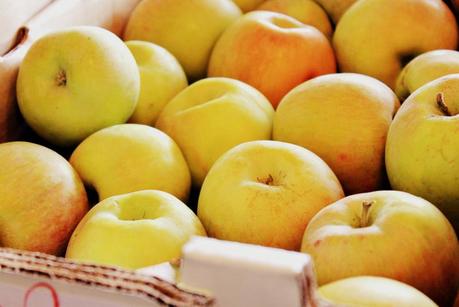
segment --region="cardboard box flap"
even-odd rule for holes
[[[46,285],[52,295],[57,297],[61,301],[66,302],[65,306],[78,306],[78,304],[72,304],[73,296],[78,292],[85,293],[79,296],[79,300],[87,306],[103,306],[104,302],[109,306],[114,306],[116,301],[118,306],[212,306],[214,302],[212,298],[180,289],[175,285],[155,277],[151,277],[119,268],[92,264],[78,263],[62,258],[35,252],[20,251],[12,249],[0,248],[0,284],[12,286],[16,285],[16,289],[7,290],[5,286],[0,286],[0,305],[5,307],[14,306],[24,305],[29,293],[37,284]],[[23,278],[13,282],[14,278]],[[122,304],[122,297],[127,304]]]

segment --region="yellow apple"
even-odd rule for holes
[[[80,26],[59,30],[46,35],[39,39],[31,46],[20,67],[17,82],[17,97],[20,110],[26,121],[39,135],[52,143],[60,145],[72,145],[79,142],[92,133],[105,127],[122,123],[128,120],[135,108],[140,90],[140,81],[138,69],[134,58],[123,42],[114,34],[102,28],[86,26]]]
[[[122,124],[103,129],[93,134],[83,141],[74,151],[71,156],[70,161],[87,186],[94,188],[98,194],[100,200],[115,195],[147,189],[154,189],[168,192],[184,201],[188,198],[191,181],[188,166],[179,148],[173,140],[163,132],[149,126],[137,124]]]
[[[353,306],[358,307],[362,306],[383,307],[437,307],[438,305],[433,302],[430,298],[415,288],[406,284],[387,278],[372,276],[360,276],[356,277],[352,277],[336,281],[325,285],[319,288],[319,294],[325,299],[331,303],[337,304],[341,306]]]
[[[421,53],[437,49],[455,49],[457,45],[457,26],[454,16],[445,3],[440,0],[361,0],[352,5],[338,23],[333,37],[333,41],[340,71],[361,73],[374,77],[384,82],[393,89],[395,89],[396,79],[404,65],[412,58]]]
[[[190,80],[195,80],[204,77],[212,48],[220,35],[232,22],[241,16],[241,10],[230,0],[176,0],[172,1],[150,0],[143,0],[133,11],[126,27],[124,35],[124,40],[143,40],[155,43],[165,48],[175,56],[181,64]]]
[[[303,146],[320,156],[332,169],[339,179],[346,193],[351,194],[372,191],[380,188],[385,176],[384,155],[386,136],[394,114],[399,105],[397,97],[385,84],[373,78],[363,75],[348,73],[340,73],[321,76],[305,82],[288,93],[283,99],[277,109],[274,117],[273,132],[273,139],[292,143]]]
[[[139,68],[141,85],[140,90],[140,94],[136,108],[128,122],[150,125],[154,125],[161,110],[174,96],[188,85],[187,79],[183,69],[173,55],[163,48],[155,44],[144,41],[128,41],[126,44],[134,56]]]
[[[335,25],[338,23],[341,17],[357,0],[314,0],[323,7],[333,21]]]
[[[224,152],[237,145],[246,141],[271,139],[272,121],[274,111],[268,100],[259,92],[243,82],[227,78],[207,78],[193,84],[174,97],[160,115],[156,126],[174,139],[181,149],[189,165],[194,185],[200,186],[212,165]]]
[[[433,203],[446,215],[457,231],[459,231],[459,179],[457,175],[459,171],[459,139],[457,138],[459,119],[456,115],[459,113],[459,74],[452,74],[432,81],[419,88],[403,103],[389,130],[386,147],[386,169],[392,188],[408,192],[422,197]]]
[[[168,193],[156,190],[144,190],[107,198],[93,207],[78,225],[73,234],[69,243],[66,254],[67,258],[80,261],[88,261],[96,263],[121,266],[126,268],[135,269],[157,264],[180,257],[182,247],[192,235],[206,236],[204,228],[194,213],[181,201]]]
[[[304,231],[310,219],[322,208],[344,196],[340,183],[326,163],[313,153],[297,145],[274,141],[251,141],[232,148],[217,160],[204,181],[199,197],[197,213],[209,235],[218,239],[242,242],[294,250],[299,250]]]
[[[366,275],[379,276],[394,279],[412,286],[423,292],[441,306],[453,303],[459,283],[459,244],[453,228],[446,218],[434,205],[419,197],[401,191],[377,191],[349,196],[322,209],[310,222],[304,234],[301,250],[313,256],[319,284],[325,284],[348,277]]]
[[[313,26],[323,33],[326,37],[331,38],[332,34],[332,27],[326,12],[317,3],[312,0],[268,0],[260,5],[256,10],[264,10],[278,12],[292,17],[305,24]]]
[[[67,243],[74,229],[88,209],[86,193],[81,180],[68,162],[57,153],[43,146],[26,142],[11,142],[0,144],[0,231],[1,235],[0,246],[41,252],[58,255],[64,252]]]
[[[248,12],[254,10],[258,6],[266,0],[233,0],[233,1],[242,11],[243,12]]]
[[[264,11],[253,11],[240,18],[224,32],[214,47],[209,64],[208,75],[215,77],[229,77],[243,81],[258,89],[271,101],[275,108],[284,95],[297,85],[316,76],[336,72],[335,60],[333,50],[327,38],[318,30],[312,26],[306,25],[289,16],[280,13]]]
[[[397,78],[396,87],[396,92],[399,98],[402,100],[406,99],[410,94],[423,85],[433,80],[448,74],[459,73],[459,52],[454,50],[434,50],[421,54],[409,62],[403,69]]]

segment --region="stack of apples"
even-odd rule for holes
[[[453,12],[455,3],[432,0],[142,0],[134,10],[121,37],[101,28],[84,26],[62,29],[41,37],[30,48],[21,65],[17,81],[17,104],[32,133],[22,139],[0,144],[0,246],[64,255],[70,259],[121,266],[134,269],[180,258],[182,245],[194,234],[309,253],[313,257],[322,295],[332,302],[360,306],[452,306],[459,289],[459,243],[454,229],[459,230],[459,59],[457,23]]]

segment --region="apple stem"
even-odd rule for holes
[[[453,114],[451,114],[447,105],[444,100],[444,96],[442,92],[441,92],[437,94],[436,99],[437,104],[440,109],[443,113],[443,114],[447,116],[451,116]]]
[[[56,82],[57,86],[65,86],[67,81],[67,79],[65,71],[61,69],[58,73],[55,80],[56,80]]]
[[[369,213],[370,209],[374,202],[375,201],[363,201],[362,206],[361,216],[360,223],[360,227],[363,228],[368,226],[369,220]]]

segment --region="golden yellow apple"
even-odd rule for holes
[[[292,143],[303,146],[320,156],[332,169],[339,179],[346,193],[351,194],[372,191],[380,188],[385,177],[384,156],[386,136],[394,114],[399,105],[398,99],[389,87],[374,78],[358,74],[344,73],[321,76],[305,82],[288,93],[279,104],[274,117],[273,132],[273,139]]]
[[[421,291],[441,306],[450,306],[454,300],[459,284],[459,244],[453,228],[446,218],[434,205],[423,199],[408,193],[397,191],[378,191],[348,196],[322,209],[309,223],[304,234],[301,250],[313,256],[319,284],[322,285],[348,277],[367,275],[391,278],[412,286]]]
[[[43,146],[26,142],[11,142],[0,144],[0,231],[1,235],[0,246],[41,252],[58,255],[64,252],[67,243],[73,231],[88,209],[88,204],[85,190],[81,180],[68,162],[61,156],[55,152]]]
[[[390,183],[393,189],[405,191],[422,197],[433,203],[446,215],[457,231],[459,231],[459,176],[459,140],[457,136],[459,121],[459,74],[451,74],[432,81],[419,88],[403,103],[394,120],[389,130],[386,147],[386,168]]]
[[[327,38],[318,30],[312,26],[306,25],[289,16],[280,13],[264,11],[253,11],[240,18],[224,32],[214,47],[209,64],[208,75],[214,77],[228,77],[240,80],[249,84],[261,91],[270,101],[275,109],[284,95],[298,84],[319,75],[336,72],[336,68],[333,50]]]
[[[357,0],[313,0],[315,1],[322,6],[333,21],[335,25],[338,23],[341,17]]]
[[[208,235],[219,239],[242,242],[294,250],[299,250],[304,231],[309,221],[319,210],[344,196],[340,183],[326,163],[311,151],[296,145],[277,141],[252,141],[238,145],[227,152],[218,159],[210,170],[202,186],[198,203],[198,216],[206,229]]]
[[[152,0],[143,0],[133,11],[128,22],[124,35],[124,40],[143,40],[155,43],[165,48],[175,56],[181,64],[190,80],[196,80],[205,76],[208,62],[212,48],[220,35],[231,23],[241,16],[241,10],[230,0],[176,0],[172,1]]]
[[[233,2],[245,13],[254,10],[258,6],[266,0],[233,0]]]
[[[252,87],[237,80],[226,78],[207,78],[194,83],[172,99],[159,116],[156,127],[165,132],[175,140],[181,149],[189,165],[194,185],[200,186],[212,165],[224,152],[241,143],[254,140],[271,139],[272,121],[274,111],[270,103],[262,94]]]
[[[372,276],[360,276],[342,279],[325,285],[319,288],[319,295],[329,302],[340,306],[357,307],[365,306],[380,307],[437,307],[438,305],[434,303],[431,299],[417,289],[413,287],[395,280],[382,277]]]
[[[183,203],[175,197],[165,192],[154,190],[144,190],[107,198],[93,207],[78,225],[73,234],[69,243],[66,254],[67,258],[80,261],[88,261],[102,264],[113,265],[134,269],[157,264],[180,257],[182,247],[192,235],[206,236],[206,232],[196,215]]]
[[[262,10],[278,12],[292,17],[305,24],[313,26],[323,33],[326,37],[331,38],[332,34],[332,27],[326,12],[322,8],[322,7],[312,0],[270,0],[263,2],[259,7],[258,5],[257,10]]]
[[[52,32],[35,41],[27,53],[20,67],[17,82],[17,97],[20,110],[26,121],[40,136],[52,143],[65,146],[77,144],[92,133],[105,127],[126,122],[134,111],[140,91],[140,81],[138,69],[134,58],[124,43],[114,34],[105,29],[89,26],[81,26],[68,28]]]
[[[152,127],[138,124],[122,124],[103,129],[91,135],[78,146],[71,155],[70,162],[81,177],[86,185],[95,189],[98,194],[100,200],[116,195],[147,189],[154,189],[167,192],[184,201],[188,198],[191,181],[188,166],[179,148],[173,140],[164,133]]]
[[[459,73],[459,52],[455,50],[434,50],[421,54],[409,62],[403,69],[397,78],[396,87],[396,93],[401,100],[405,99],[418,88],[427,83],[440,77],[450,74]]]
[[[350,7],[338,23],[333,37],[333,41],[339,68],[344,72],[352,72],[365,74],[381,80],[394,90],[397,77],[405,64],[418,54],[437,49],[455,49],[457,45],[457,27],[455,17],[445,3],[440,0],[360,0]]]
[[[185,73],[175,57],[166,50],[158,45],[144,41],[128,41],[126,44],[134,56],[139,69],[141,82],[139,99],[134,112],[128,122],[150,125],[154,125],[162,109],[174,96],[188,85],[187,79]]]

